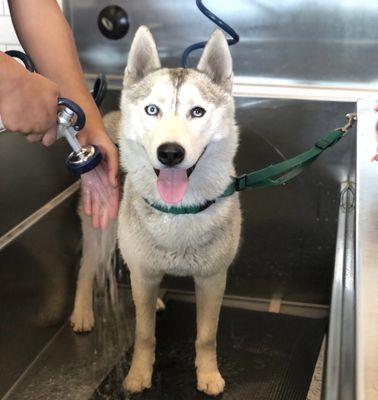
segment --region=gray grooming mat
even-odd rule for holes
[[[219,369],[226,382],[225,392],[218,397],[226,400],[231,399],[254,400],[305,400],[326,328],[326,319],[316,319],[222,307],[218,333],[218,353]],[[91,400],[145,399],[152,400],[193,400],[211,398],[196,390],[194,362],[195,320],[195,304],[173,301],[168,302],[166,310],[157,316],[157,349],[152,388],[140,394],[130,396],[122,390],[122,382],[128,371],[132,352],[128,352],[112,370],[92,395]]]

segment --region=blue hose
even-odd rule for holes
[[[196,4],[200,11],[208,18],[212,21],[218,26],[231,36],[231,38],[227,39],[228,45],[236,44],[239,40],[239,36],[237,32],[231,27],[221,19],[204,6],[202,0],[196,0]],[[199,42],[194,44],[190,46],[185,49],[182,55],[181,62],[182,67],[186,68],[188,64],[188,57],[191,52],[195,50],[204,48],[207,42],[205,41],[203,42]]]

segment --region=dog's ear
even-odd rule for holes
[[[140,26],[135,35],[129,52],[128,61],[125,71],[125,77],[124,84],[135,82],[141,79],[152,71],[161,68],[161,65],[155,41],[149,29],[145,26]]]
[[[205,47],[202,55],[197,66],[197,69],[207,74],[214,82],[222,87],[230,93],[232,89],[233,72],[232,71],[232,60],[227,41],[223,33],[220,29],[216,29],[211,36]]]

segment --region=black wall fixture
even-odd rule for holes
[[[109,39],[115,40],[120,39],[126,35],[129,29],[129,19],[128,15],[125,10],[121,7],[116,5],[112,5],[104,8],[100,13],[97,20],[98,25],[99,29],[103,35]]]

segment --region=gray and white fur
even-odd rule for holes
[[[238,146],[238,130],[235,124],[232,91],[232,60],[225,37],[218,29],[211,36],[196,69],[162,69],[154,40],[148,28],[141,26],[137,32],[132,44],[125,73],[120,112],[110,114],[105,120],[109,132],[120,144],[121,165],[127,176],[124,186],[118,221],[102,232],[93,229],[88,218],[82,215],[84,242],[83,257],[77,285],[75,306],[71,319],[74,331],[87,331],[92,329],[94,322],[92,303],[93,282],[98,269],[107,262],[114,247],[118,230],[118,245],[130,271],[132,291],[136,309],[135,345],[131,367],[123,385],[129,392],[138,392],[150,387],[155,355],[155,310],[160,282],[165,274],[194,277],[197,307],[197,336],[195,344],[196,356],[197,388],[210,395],[217,395],[224,390],[225,383],[218,369],[216,351],[216,336],[219,314],[225,287],[227,271],[237,252],[240,236],[241,218],[238,194],[219,199],[212,205],[200,213],[187,215],[174,215],[156,210],[145,201],[166,206],[158,191],[156,170],[164,168],[157,155],[157,150],[162,143],[177,143],[185,149],[185,157],[178,167],[188,169],[196,165],[189,178],[187,190],[179,206],[189,206],[203,204],[220,196],[230,182],[230,176],[234,174],[233,160]],[[193,118],[189,111],[198,106],[207,111],[201,118]],[[147,115],[145,108],[151,104],[158,105],[160,112],[155,116]]]

